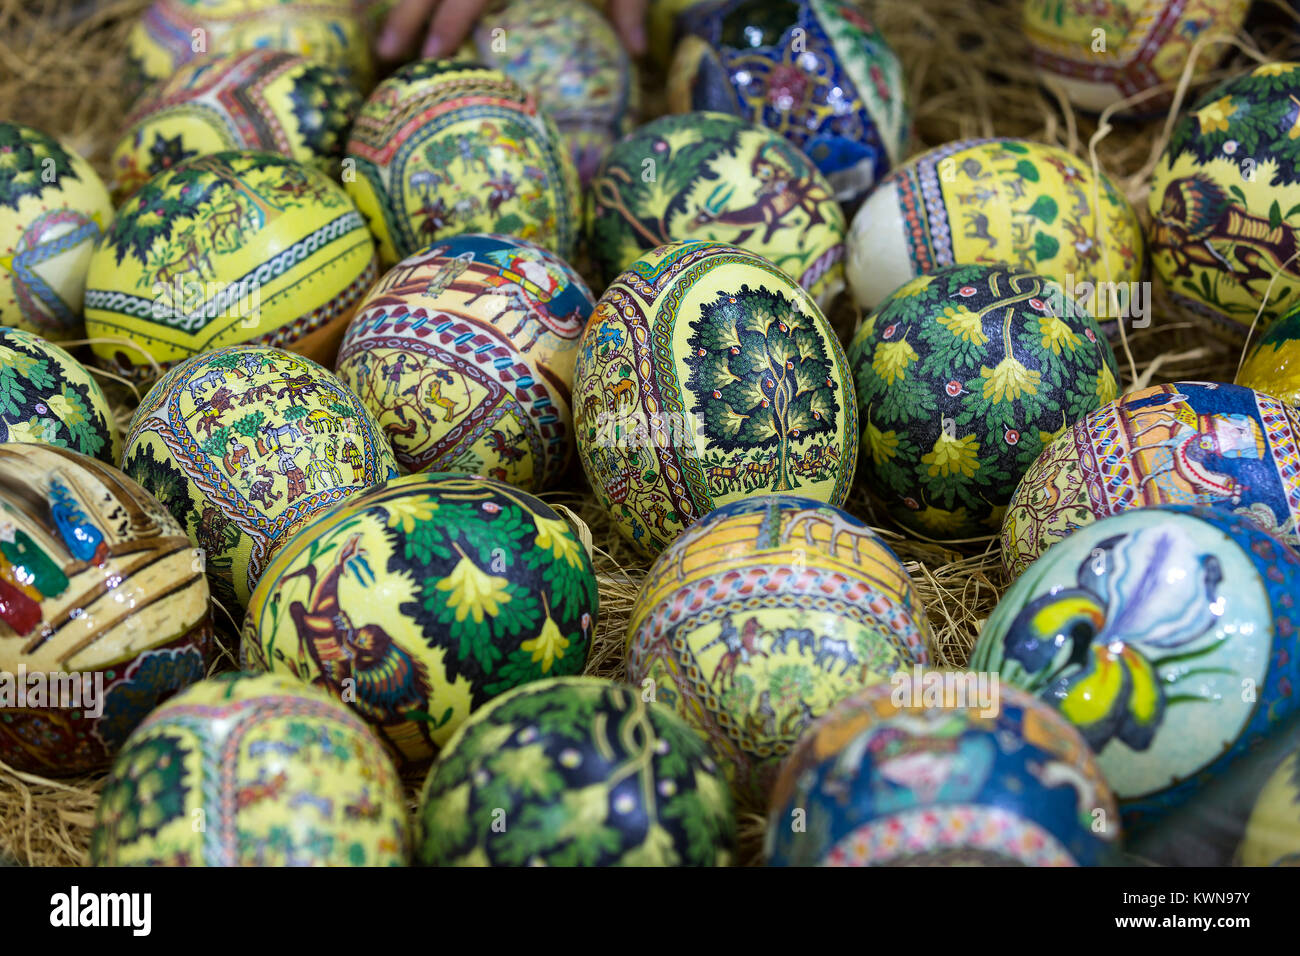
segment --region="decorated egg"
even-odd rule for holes
[[[1247,354],[1235,379],[1236,384],[1265,393],[1290,405],[1300,404],[1300,343],[1300,302],[1297,307],[1271,323]]]
[[[577,361],[574,408],[578,452],[592,488],[620,532],[645,554],[655,555],[685,529],[717,506],[761,492],[792,492],[840,507],[848,495],[857,455],[857,413],[848,363],[839,341],[812,299],[776,266],[754,254],[722,244],[691,241],[662,246],[637,262],[605,291],[584,333]]]
[[[896,291],[858,329],[847,353],[854,372],[862,435],[861,470],[866,485],[883,510],[908,529],[936,540],[956,540],[995,533],[1020,478],[1054,437],[1085,414],[1116,397],[1118,371],[1113,353],[1094,318],[1043,277],[999,267],[960,265],[915,278]]]
[[[103,785],[91,840],[91,861],[98,866],[390,866],[406,864],[410,844],[404,795],[393,765],[369,728],[348,709],[321,690],[281,676],[228,672],[197,684],[153,712],[130,737]]]
[[[127,50],[128,94],[135,97],[151,84],[168,80],[184,65],[202,56],[265,49],[289,52],[345,70],[355,86],[365,91],[371,85],[373,69],[369,43],[353,4],[347,0],[155,0],[130,30]]]
[[[608,20],[583,0],[512,0],[485,13],[474,30],[474,45],[479,59],[507,75],[536,98],[539,106],[552,119],[567,143],[582,183],[590,181],[607,149],[632,127],[639,104],[640,89],[634,64]]]
[[[361,401],[328,371],[311,361],[275,348],[243,346],[210,351],[179,364],[155,384],[136,411],[126,434],[123,470],[158,497],[198,546],[214,593],[236,617],[275,551],[302,525],[356,493],[396,475],[396,463],[381,430]]]
[[[120,457],[120,440],[117,427],[104,392],[85,367],[66,351],[34,334],[20,329],[0,327],[0,442],[19,442],[51,445],[96,457],[115,466]]]
[[[1293,607],[1300,582],[1300,556],[1242,515],[1183,505],[1133,509],[1086,526],[1049,549],[1008,590],[983,628],[971,658],[972,670],[992,672],[1045,700],[1076,726],[1098,756],[1102,771],[1115,790],[1128,821],[1145,824],[1186,801],[1199,786],[1259,742],[1300,704],[1293,691],[1300,673]]]
[[[1300,496],[1300,411],[1265,394],[1229,384],[1178,382],[1129,393],[1081,419],[1050,443],[1025,473],[1007,509],[1001,532],[1002,561],[1013,578],[1019,575],[1045,550],[1095,519],[1126,510],[1162,504],[1204,505],[1244,517],[1296,544]]]
[[[1062,90],[1073,104],[1087,111],[1100,112],[1113,104],[1162,84],[1169,84],[1168,91],[1142,100],[1125,111],[1144,115],[1166,112],[1195,44],[1204,35],[1233,36],[1244,23],[1251,0],[1098,0],[1088,3],[1061,3],[1056,0],[1023,0],[1022,27],[1030,45],[1034,64],[1047,83]],[[1191,78],[1193,84],[1211,72],[1229,46],[1211,44],[1198,53]]]
[[[1237,338],[1259,318],[1261,327],[1300,304],[1300,262],[1296,231],[1300,223],[1300,171],[1291,151],[1292,130],[1300,131],[1300,63],[1269,63],[1229,80],[1206,95],[1178,121],[1153,173],[1148,203],[1152,218],[1150,244],[1154,269],[1177,305],[1190,314],[1206,318],[1210,328]]]
[[[409,471],[438,470],[486,474],[531,491],[554,483],[567,468],[573,447],[570,395],[579,338],[595,304],[585,284],[563,260],[532,243],[501,236],[467,235],[450,237],[407,258],[387,274],[362,303],[340,349],[337,369],[340,379],[360,396],[385,430],[400,464]]]
[[[782,768],[772,796],[765,843],[766,863],[777,866],[1084,866],[1113,863],[1120,841],[1120,823],[1112,791],[1080,734],[1048,706],[1013,687],[976,681],[982,675],[920,670],[891,683],[873,685],[844,700],[811,727]]]
[[[456,733],[424,783],[418,813],[416,860],[427,865],[452,866],[722,866],[734,861],[735,825],[728,787],[699,738],[671,710],[645,700],[637,689],[601,678],[569,677],[534,682],[507,692],[472,715]]]
[[[0,761],[16,770],[49,777],[92,772],[105,766],[152,707],[184,686],[202,679],[216,652],[207,585],[187,537],[158,501],[125,476],[95,459],[58,447],[9,443],[0,445]]]
[[[360,97],[342,70],[281,51],[263,49],[202,58],[185,65],[137,101],[125,122],[126,130],[115,147],[111,161],[113,195],[119,203],[154,176],[190,158],[230,150],[252,150],[283,154],[337,177],[348,127],[360,106]]]
[[[403,766],[425,765],[474,709],[506,689],[541,678],[582,673],[594,633],[598,604],[596,580],[588,554],[568,524],[544,503],[510,486],[466,475],[422,474],[396,478],[353,497],[299,532],[268,566],[250,600],[242,644],[245,666],[288,674],[321,686],[347,702],[372,725]]]
[[[376,278],[377,266],[372,239],[361,216],[341,187],[318,169],[269,153],[226,151],[192,158],[150,180],[120,209],[117,219],[95,249],[87,282],[86,327],[101,363],[124,376],[144,380],[194,354],[243,342],[284,348],[330,363],[353,310]]]
[[[113,220],[113,204],[100,178],[85,160],[55,139],[31,127],[0,121],[0,280],[0,324],[27,330],[52,340],[76,338],[83,334],[82,306],[92,249]]]
[[[382,262],[388,267],[442,237],[463,233],[488,232],[525,238],[567,259],[574,250],[581,208],[577,173],[554,125],[530,94],[502,73],[473,63],[423,60],[407,64],[379,85],[364,105],[352,129],[347,153],[356,170],[344,182],[377,238]]]
[[[902,564],[877,534],[853,516],[822,502],[789,495],[762,494],[723,505],[690,527],[654,563],[632,610],[627,637],[629,683],[652,688],[655,700],[676,710],[709,743],[741,800],[761,804],[781,762],[810,723],[837,701],[860,688],[927,661],[928,621]]]
[[[682,19],[690,12],[711,7],[718,0],[647,0],[645,19],[648,52],[652,62],[669,70],[675,48],[683,33]],[[587,0],[594,6],[607,11],[609,6],[608,0]]]
[[[781,133],[810,157],[832,186],[840,202],[851,203],[860,200],[904,153],[910,132],[910,118],[901,66],[895,54],[871,24],[852,5],[829,0],[727,0],[685,13],[681,19],[691,33],[680,43],[668,78],[669,106],[675,111],[714,110],[744,117]]]
[[[628,135],[611,149],[591,187],[589,250],[607,282],[655,247],[677,240],[697,239],[734,244],[769,260],[794,279],[824,307],[843,288],[844,216],[827,181],[805,155],[777,133],[725,113],[696,112],[660,118]]]
[[[848,242],[847,278],[862,309],[873,310],[897,288],[915,276],[955,264],[1004,265],[1056,281],[1068,297],[1089,305],[1098,320],[1118,320],[1118,303],[1130,308],[1140,288],[1143,260],[1143,239],[1136,212],[1103,172],[1096,180],[1089,164],[1060,149],[1029,141],[1012,139],[970,139],[947,144],[918,156],[883,179],[854,217]]]
[[[1274,772],[1260,792],[1247,822],[1245,832],[1237,854],[1237,863],[1246,866],[1300,866],[1300,752],[1294,750]]]

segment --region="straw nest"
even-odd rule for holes
[[[958,138],[999,135],[1022,137],[1061,146],[1107,172],[1144,217],[1151,171],[1168,136],[1172,119],[1133,123],[1077,114],[1057,92],[1039,84],[1018,25],[1017,1],[913,0],[877,3],[874,18],[906,65],[914,116],[913,153]],[[149,0],[0,0],[0,116],[60,135],[103,172],[126,108],[119,94],[126,34]],[[933,655],[941,665],[962,666],[985,619],[1006,585],[994,538],[972,541],[957,548],[907,538],[874,514],[861,486],[846,507],[878,529],[905,563],[934,627]],[[0,763],[0,857],[31,865],[79,865],[88,863],[88,845],[100,780],[94,777],[51,780],[17,772]],[[602,613],[587,672],[618,679],[624,675],[623,640],[631,607],[648,564],[625,545],[592,497],[577,466],[563,491],[543,496],[566,509],[596,558]],[[1164,306],[1157,288],[1151,327],[1128,333],[1117,349],[1125,391],[1160,382],[1188,379],[1232,381],[1244,347],[1214,340]],[[1252,62],[1296,57],[1288,45],[1299,17],[1283,0],[1258,0],[1244,34],[1235,37],[1203,36],[1197,48],[1203,58],[1233,47],[1208,83],[1235,73]],[[740,818],[742,859],[756,861],[763,829],[762,816],[744,812]],[[124,424],[139,397],[124,385],[104,380]],[[649,117],[662,97],[663,77],[645,76]],[[1196,97],[1189,66],[1177,88],[1176,107]],[[843,304],[836,326],[850,329],[857,317]],[[419,781],[411,781],[411,806]]]

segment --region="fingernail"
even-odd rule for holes
[[[427,39],[423,49],[422,56],[427,59],[437,59],[441,57],[443,53],[443,43],[440,37],[434,35]]]
[[[381,57],[388,59],[394,58],[401,54],[402,36],[397,30],[389,28],[384,30],[379,40],[377,49]]]

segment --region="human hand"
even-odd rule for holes
[[[400,0],[389,14],[377,45],[377,53],[383,60],[394,61],[409,55],[426,24],[427,30],[419,53],[424,59],[450,56],[460,47],[491,0]],[[636,57],[645,52],[646,42],[644,22],[648,0],[608,0],[608,15],[627,50]]]

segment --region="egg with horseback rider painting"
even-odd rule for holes
[[[402,261],[386,275],[364,301],[341,346],[336,372],[378,419],[401,465],[409,471],[454,471],[487,475],[527,490],[540,490],[553,484],[566,468],[573,449],[571,390],[579,338],[594,307],[594,298],[579,276],[559,257],[521,239],[482,234],[450,237]]]
[[[1207,329],[1238,342],[1256,322],[1261,329],[1300,304],[1300,246],[1300,91],[1300,62],[1265,63],[1214,88],[1178,121],[1152,175],[1148,204],[1151,215],[1150,246],[1154,270],[1177,306],[1188,315],[1202,318]]]

